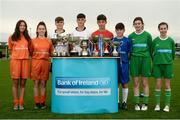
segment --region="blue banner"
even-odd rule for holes
[[[117,59],[115,58],[110,59],[112,58],[107,59],[103,58],[102,59],[82,58],[53,58],[52,81],[52,109],[51,107],[52,112],[59,113],[71,114],[74,113],[109,113],[118,112],[118,93],[117,70]]]

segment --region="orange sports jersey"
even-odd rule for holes
[[[93,37],[97,36],[102,35],[103,38],[108,38],[112,39],[113,37],[113,33],[107,30],[101,31],[98,30],[92,33],[92,37]]]
[[[32,57],[34,59],[49,59],[51,53],[53,52],[54,48],[51,41],[47,38],[34,38],[32,41],[30,49],[31,49]]]
[[[28,42],[24,36],[25,35],[21,35],[21,36],[20,40],[16,41],[12,41],[11,35],[8,40],[8,47],[11,51],[11,59],[29,59],[29,53],[28,46]]]

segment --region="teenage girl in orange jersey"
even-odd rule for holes
[[[13,95],[13,102],[14,104],[13,109],[15,110],[19,110],[17,109],[23,110],[24,108],[24,100],[25,88],[26,80],[29,76],[29,44],[31,39],[28,33],[27,26],[26,22],[23,20],[19,20],[16,25],[14,33],[9,37],[8,44],[9,49],[10,53],[10,72],[13,83],[12,89]],[[18,95],[18,90],[20,84],[20,92]]]
[[[37,26],[37,30],[36,31],[37,37],[33,39],[31,44],[32,62],[31,75],[31,79],[34,80],[34,95],[35,105],[35,109],[44,109],[46,108],[45,104],[46,94],[46,85],[48,78],[49,80],[49,75],[50,63],[49,59],[54,49],[52,43],[47,37],[47,31],[46,26],[44,22],[40,22]]]

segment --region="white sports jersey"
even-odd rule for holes
[[[91,35],[91,34],[86,28],[85,26],[85,29],[82,31],[77,31],[77,28],[74,28],[76,29],[72,32],[73,36],[84,37],[82,38],[88,39]]]
[[[49,37],[56,39],[57,37],[58,32],[57,34],[56,32],[54,33]],[[66,34],[68,34],[64,29],[64,32],[59,34],[61,36],[66,36]]]

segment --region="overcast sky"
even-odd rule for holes
[[[76,26],[76,16],[78,13],[82,13],[86,14],[87,18],[86,26],[92,32],[99,28],[97,27],[96,19],[97,15],[101,14],[105,14],[108,19],[107,28],[114,33],[114,26],[119,22],[123,22],[126,27],[126,31],[125,35],[127,35],[134,31],[132,24],[133,19],[137,16],[141,16],[144,20],[145,26],[145,30],[149,31],[153,36],[159,35],[157,28],[158,24],[163,21],[167,22],[169,25],[169,35],[180,42],[180,0],[0,0],[0,41],[7,41],[7,36],[13,33],[16,24],[19,19],[23,19],[27,22],[29,33],[30,31],[33,38],[35,33],[38,22],[43,21],[47,24],[48,32],[50,35],[54,31],[55,27],[54,22],[55,17],[60,16],[64,17],[65,21],[65,29],[69,32],[73,31]]]

